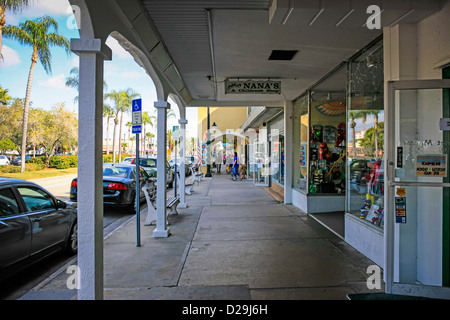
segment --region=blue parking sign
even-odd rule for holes
[[[137,134],[142,132],[142,126],[140,125],[134,125],[136,126],[132,126],[132,132],[133,134]]]
[[[142,99],[135,99],[137,100],[133,100],[132,105],[132,112],[138,112],[142,111]]]

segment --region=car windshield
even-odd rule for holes
[[[6,156],[2,155],[0,155],[0,159],[6,159]]]
[[[124,158],[122,162],[127,163],[131,163],[134,158],[125,158],[125,160]]]
[[[156,168],[157,164],[157,163],[156,159],[140,159],[139,164],[142,166],[147,167]]]
[[[127,177],[129,173],[130,169],[131,168],[123,167],[115,167],[109,166],[111,167],[104,167],[103,170],[103,176],[125,177]]]

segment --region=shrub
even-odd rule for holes
[[[77,155],[70,155],[68,156],[69,162],[70,167],[77,167],[78,165],[78,159]]]
[[[108,154],[110,155],[103,155],[103,163],[112,163],[112,155]]]
[[[34,163],[26,163],[25,166],[25,171],[27,172],[44,170],[45,166],[44,164]],[[21,172],[21,168],[20,166],[8,165],[6,166],[4,166],[0,167],[0,172],[5,173],[19,173]]]
[[[68,156],[54,156],[49,159],[49,167],[52,168],[63,169],[67,169],[71,167],[71,161]]]
[[[36,164],[44,165],[45,163],[45,156],[37,156],[39,157],[32,158],[27,161],[27,163]]]
[[[19,166],[10,165],[0,166],[0,171],[3,173],[20,173],[21,171],[21,167]]]

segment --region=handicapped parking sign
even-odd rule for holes
[[[142,99],[137,99],[132,101],[132,124],[135,125],[141,125],[142,123]]]
[[[138,112],[142,111],[142,99],[136,99],[132,101],[133,105],[133,112]]]

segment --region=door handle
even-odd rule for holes
[[[39,222],[43,219],[40,217],[38,218],[31,218],[31,222]]]
[[[450,183],[443,183],[423,182],[391,182],[390,185],[391,187],[400,186],[409,186],[428,187],[442,187],[446,188],[450,187]]]

